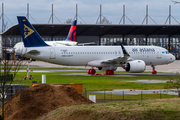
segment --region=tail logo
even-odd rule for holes
[[[30,28],[24,24],[24,39],[31,35],[31,34],[35,32]]]

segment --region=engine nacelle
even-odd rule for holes
[[[126,68],[125,67],[126,72],[135,73],[137,73],[144,72],[146,68],[146,65],[144,61],[140,60],[133,60],[135,61],[131,61],[127,63]]]
[[[103,71],[110,70],[116,71],[117,69],[117,67],[113,67],[111,70],[110,67],[98,67],[98,71],[99,70]]]

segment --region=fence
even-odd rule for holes
[[[13,81],[13,74],[11,74],[4,76],[0,76],[0,82],[3,82],[5,77],[6,77],[7,81]]]
[[[89,98],[89,95],[96,95],[96,99],[97,103],[101,102],[116,101],[121,101],[126,100],[124,101],[131,100],[141,100],[154,99],[171,98],[178,98],[178,95],[177,90],[165,90],[167,89],[161,90],[122,90],[104,91],[88,91],[84,88],[83,87],[83,91],[82,95],[88,98]],[[29,86],[25,85],[15,84],[11,84],[11,86],[7,85],[5,86],[9,88],[6,95],[7,96],[5,100],[7,100],[15,94],[18,90],[23,89],[25,89]]]
[[[178,93],[176,91],[160,90],[119,90],[115,91],[117,90],[111,91],[86,91],[85,89],[85,92],[83,92],[88,99],[89,97],[89,95],[96,95],[96,101],[99,102],[113,101],[134,100],[141,100],[154,99],[171,98],[178,98]]]
[[[6,101],[11,97],[18,91],[21,89],[26,89],[27,87],[27,85],[15,84],[13,84],[9,85],[11,84],[6,84],[5,86],[5,90],[8,86],[8,90],[6,94],[5,92],[6,96],[5,101]],[[1,101],[1,98],[0,100]],[[1,105],[1,102],[0,103]]]

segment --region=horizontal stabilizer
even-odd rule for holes
[[[40,53],[40,52],[36,50],[32,50],[26,53],[29,53],[27,54],[35,55],[39,55]]]

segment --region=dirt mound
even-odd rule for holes
[[[5,113],[5,119],[34,119],[39,117],[45,113],[51,111],[60,107],[74,105],[86,104],[90,104],[94,103],[79,93],[72,87],[61,86],[57,85],[41,84],[42,85],[37,85],[33,87],[27,89],[23,89],[19,91],[11,98],[5,103],[5,107],[7,107],[7,109]]]

